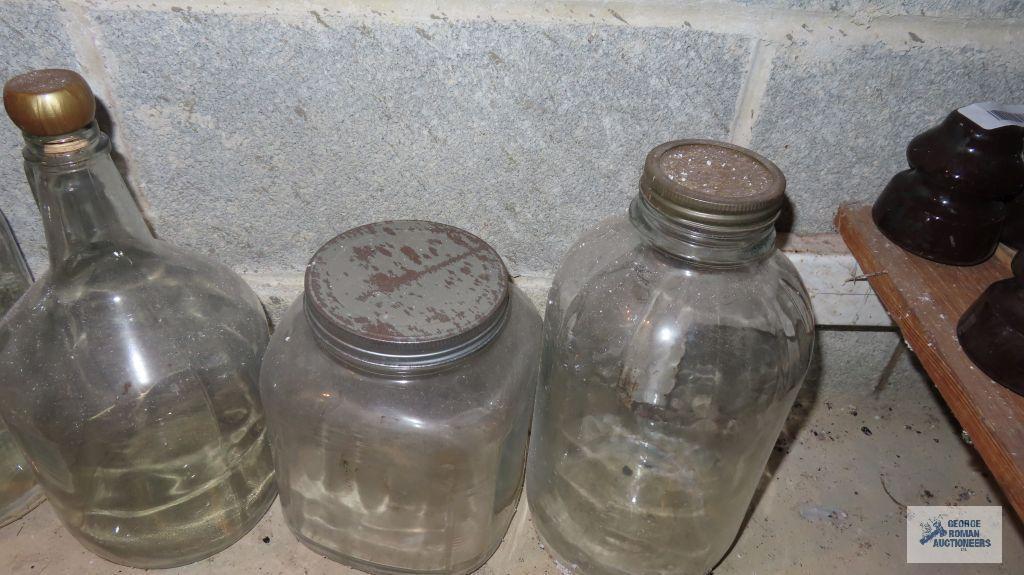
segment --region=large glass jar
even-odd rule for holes
[[[19,518],[36,506],[42,499],[42,492],[35,483],[28,465],[14,441],[0,419],[0,528]],[[0,320],[31,283],[31,276],[5,217],[0,211]]]
[[[0,323],[0,414],[34,470],[36,477],[66,528],[87,548],[109,561],[139,567],[168,567],[198,560],[231,545],[260,519],[275,497],[272,463],[257,386],[259,366],[269,336],[266,318],[256,294],[226,266],[154,238],[110,157],[108,138],[96,128],[92,95],[82,77],[65,70],[47,70],[16,77],[4,87],[7,112],[25,133],[25,168],[43,219],[50,266]]]
[[[393,221],[361,226],[337,236],[316,252],[307,269],[304,293],[292,305],[273,336],[261,371],[261,389],[266,406],[283,512],[288,526],[303,543],[331,559],[374,573],[412,573],[463,574],[475,570],[494,552],[511,521],[521,490],[539,359],[541,320],[535,308],[511,282],[499,255],[481,239],[455,227],[423,221]]]
[[[528,498],[535,525],[556,556],[591,575],[705,574],[723,557],[736,535],[774,445],[810,363],[814,328],[808,297],[792,264],[774,248],[774,223],[783,201],[784,179],[777,167],[754,153],[729,144],[692,140],[666,143],[654,149],[646,159],[639,193],[626,217],[611,218],[586,235],[570,250],[553,283],[546,312],[543,363],[527,483]]]

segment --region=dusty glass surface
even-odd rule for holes
[[[634,201],[630,217],[611,218],[583,237],[569,252],[553,283],[546,311],[542,375],[538,392],[527,487],[534,523],[556,556],[591,575],[706,574],[724,555],[736,535],[776,439],[808,367],[812,350],[813,326],[807,295],[792,264],[774,248],[773,213],[766,221],[742,231],[710,234],[700,227],[666,217],[642,197]]]
[[[419,222],[395,222],[375,232],[355,233],[342,244],[356,255],[320,278],[324,286],[310,290],[310,278],[321,272],[307,271],[307,290],[289,309],[273,337],[261,372],[261,388],[267,411],[283,511],[289,527],[303,543],[332,559],[374,573],[468,573],[479,567],[495,550],[511,521],[521,490],[539,357],[541,320],[530,302],[516,287],[506,283],[504,267],[486,244],[450,227],[437,225],[436,234],[421,242],[403,241],[407,228]],[[311,311],[310,298],[327,301],[342,313],[338,321],[352,320],[346,336],[356,329],[378,338],[356,351],[326,332],[324,310]],[[471,325],[490,333],[490,324],[500,329],[463,357],[452,357],[450,340]],[[383,344],[390,350],[376,365],[368,364],[368,347],[379,352]],[[419,334],[415,350],[395,350],[415,339],[407,334]],[[309,270],[322,267],[315,256]],[[377,287],[363,291],[363,280]],[[444,337],[446,346],[432,345]]]
[[[26,171],[42,215],[50,260],[49,271],[33,284],[0,325],[0,413],[36,472],[36,477],[64,525],[85,546],[107,560],[138,567],[165,567],[192,562],[229,546],[258,521],[274,498],[273,469],[257,387],[259,364],[269,337],[267,322],[257,297],[235,273],[218,263],[154,238],[110,158],[107,137],[92,124],[51,147],[52,138],[26,137]]]
[[[42,492],[36,485],[26,461],[1,420],[0,421],[0,527],[18,519],[42,500]],[[0,319],[27,288],[31,282],[30,274],[4,215],[0,211]]]

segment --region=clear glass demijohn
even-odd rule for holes
[[[784,177],[772,163],[751,152],[730,144],[695,140],[670,142],[654,149],[646,158],[639,193],[626,216],[612,218],[588,233],[570,250],[551,287],[546,314],[541,383],[538,392],[526,490],[535,525],[555,555],[589,575],[701,575],[711,571],[734,541],[770,454],[810,363],[814,328],[808,297],[793,266],[775,247],[774,223],[783,201]]]
[[[227,267],[153,237],[110,156],[108,138],[95,126],[93,95],[80,75],[64,70],[43,70],[15,77],[4,86],[4,102],[9,115],[25,134],[24,165],[42,217],[49,255],[49,270],[33,284],[0,324],[0,413],[65,527],[87,548],[114,563],[147,568],[176,566],[204,558],[232,544],[260,519],[275,496],[272,464],[257,387],[259,366],[269,335],[265,314],[253,291]]]
[[[41,491],[35,483],[28,465],[10,434],[0,419],[0,528],[19,518],[36,506],[43,498]],[[0,320],[8,309],[12,306],[31,283],[30,273],[6,219],[0,211]]]

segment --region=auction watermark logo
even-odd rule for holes
[[[907,506],[907,563],[1002,563],[1002,508],[998,506]]]

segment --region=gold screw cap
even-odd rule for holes
[[[86,80],[76,72],[64,69],[46,69],[33,71],[13,77],[4,84],[3,96],[4,106],[9,117],[24,133],[35,136],[56,136],[76,131],[89,124],[95,116],[95,98]]]

